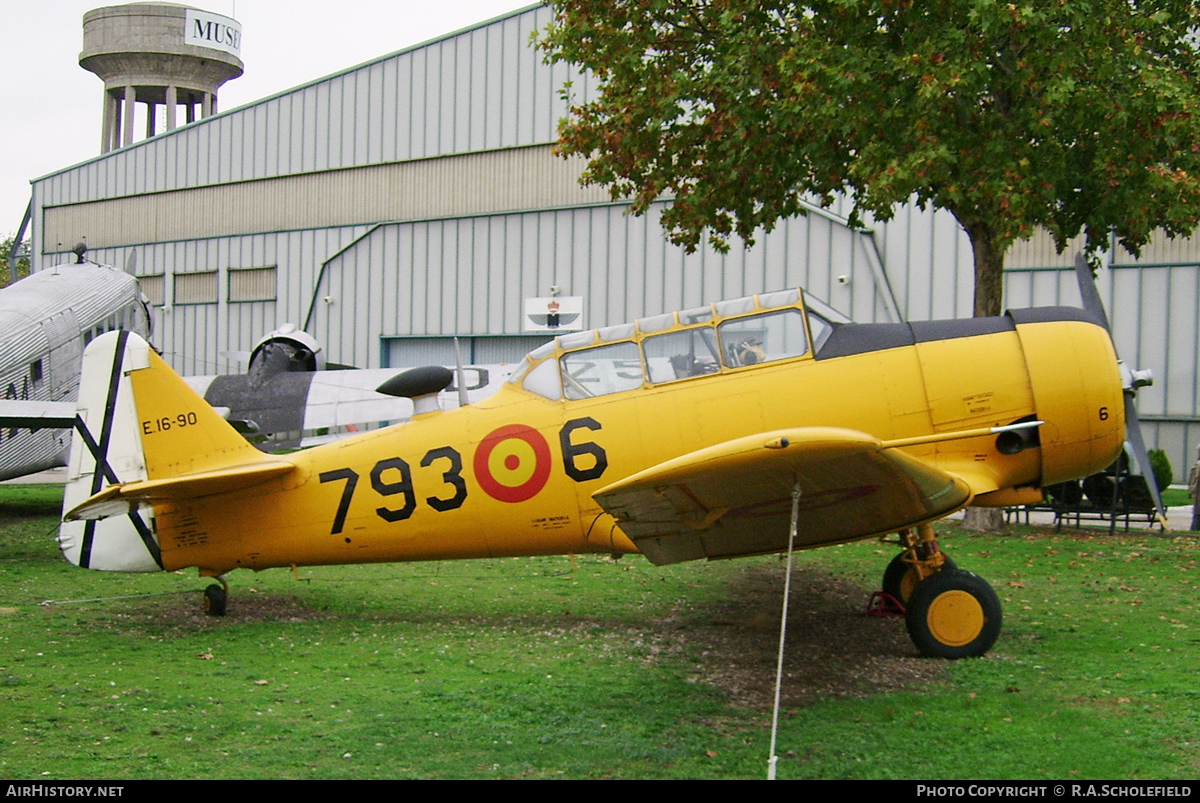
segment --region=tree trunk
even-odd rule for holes
[[[963,528],[979,532],[998,532],[1006,529],[1002,509],[989,507],[967,507],[965,513]]]
[[[972,243],[974,262],[974,317],[998,316],[1003,313],[1003,271],[1004,251],[997,247],[993,232],[990,227],[982,223],[963,224]]]
[[[969,235],[973,250],[975,284],[974,293],[974,317],[999,316],[1003,311],[1003,268],[1004,252],[996,246],[993,230],[985,223],[977,222],[966,223],[960,217],[960,222]],[[967,507],[963,526],[970,530],[984,532],[995,532],[1004,530],[1005,525],[1002,510],[998,508]]]

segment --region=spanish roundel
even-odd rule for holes
[[[549,477],[551,466],[551,454],[547,442],[537,430],[524,425],[512,424],[495,429],[482,440],[475,452],[473,464],[476,479],[485,493],[500,501],[515,503],[530,499],[544,487]]]

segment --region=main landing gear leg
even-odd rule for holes
[[[226,612],[226,607],[229,589],[228,585],[221,575],[213,578],[218,581],[220,585],[212,584],[205,589],[203,597],[203,611],[210,616],[224,616]]]
[[[917,526],[915,534],[910,527],[898,532],[903,551],[894,558],[883,573],[882,590],[903,606],[907,605],[916,587],[929,577],[943,570],[953,570],[957,568],[953,561],[940,551],[932,525],[924,524]]]

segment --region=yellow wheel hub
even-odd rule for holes
[[[965,591],[951,590],[938,595],[930,604],[927,614],[927,621],[930,633],[941,643],[948,646],[958,647],[968,645],[979,636],[985,626],[985,618],[983,608],[975,596]]]

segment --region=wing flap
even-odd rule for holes
[[[793,484],[798,481],[801,489],[796,547],[806,548],[870,537],[943,516],[968,504],[973,494],[968,483],[859,431],[815,427],[775,431],[728,441],[660,464],[601,489],[593,496],[653,563],[661,564],[701,558],[715,558],[774,552],[786,549]]]

